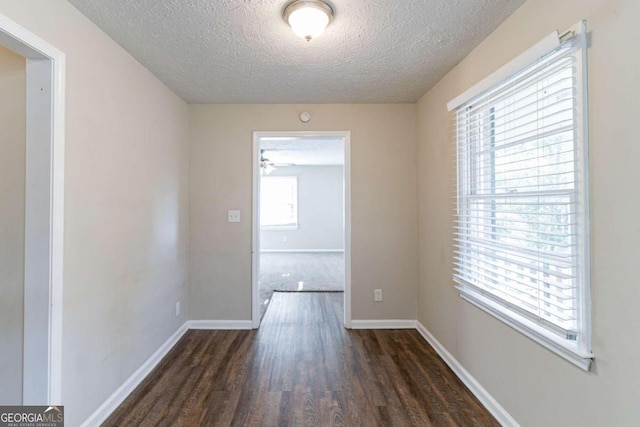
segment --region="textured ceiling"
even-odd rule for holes
[[[306,138],[262,138],[260,142],[260,148],[264,151],[263,156],[271,162],[278,164],[313,165],[344,165],[344,147],[342,138]]]
[[[282,18],[282,10],[291,0],[69,0],[81,11],[119,43],[188,103],[368,103],[415,102],[520,5],[525,0],[331,0],[336,16],[322,36],[309,42],[295,36]]]

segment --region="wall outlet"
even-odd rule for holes
[[[231,223],[239,223],[241,220],[240,210],[229,210],[228,213],[228,222]]]
[[[375,302],[379,302],[383,301],[382,294],[382,289],[375,289],[374,292],[374,300]]]
[[[179,300],[177,303],[176,301],[175,311],[175,315],[178,316],[180,315],[181,309],[181,303]]]

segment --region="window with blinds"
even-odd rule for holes
[[[510,77],[459,106],[456,111],[458,182],[454,278],[462,295],[517,320],[522,319],[556,337],[556,341],[585,355],[589,351],[586,337],[588,277],[588,243],[587,154],[585,124],[585,80],[582,36],[575,35]]]

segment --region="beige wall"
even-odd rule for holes
[[[24,253],[25,168],[26,130],[26,64],[24,58],[0,46],[0,350],[0,405],[14,405],[22,403],[23,327]]]
[[[186,299],[188,206],[188,110],[186,104],[170,91],[147,70],[65,0],[5,0],[0,3],[0,12],[64,52],[67,60],[66,97],[66,129],[63,354],[63,394],[67,425],[76,426],[89,415],[149,357],[185,321],[185,316],[175,317],[175,302]]]
[[[417,249],[416,160],[415,104],[395,105],[190,105],[191,134],[190,163],[190,317],[194,319],[220,319],[247,320],[251,318],[251,217],[252,195],[252,131],[332,130],[351,131],[352,185],[352,319],[414,319],[416,314]],[[231,224],[226,221],[228,209],[241,209],[243,221],[239,224]],[[373,303],[373,288],[384,288],[384,303]],[[310,111],[312,118],[305,126],[298,118],[300,111]]]
[[[418,104],[420,273],[418,318],[436,337],[511,414],[522,426],[636,426],[640,424],[640,341],[638,337],[640,288],[637,283],[637,268],[640,255],[638,217],[640,178],[636,168],[640,153],[635,123],[640,115],[640,57],[637,53],[640,36],[637,21],[640,16],[640,3],[636,0],[529,0],[422,99]],[[566,29],[583,18],[588,20],[591,38],[589,53],[591,205],[593,321],[593,352],[596,357],[594,373],[585,373],[460,299],[451,281],[452,223],[452,202],[455,189],[455,144],[451,137],[445,103],[554,30]]]

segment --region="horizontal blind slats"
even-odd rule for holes
[[[499,234],[495,230],[503,230],[504,232],[525,233],[532,233],[531,229],[527,229],[511,226],[501,225],[497,223],[492,224],[476,224],[472,227],[468,226],[462,226],[454,225],[454,228],[460,233],[476,232],[484,234]],[[563,232],[547,230],[539,231],[535,234],[542,236],[546,236],[564,238],[570,238],[576,235],[572,229],[574,227],[561,227],[566,228],[571,231]],[[488,231],[484,229],[490,229],[493,231]]]
[[[555,218],[563,218],[567,215],[564,213],[551,213],[535,212],[530,213],[530,215],[543,216],[545,221],[549,221]],[[490,208],[486,208],[484,209],[468,209],[467,211],[471,214],[475,214],[480,213],[485,214],[490,214]],[[515,210],[501,210],[495,214],[509,214],[520,215],[524,212]],[[498,220],[509,220],[509,218],[495,218]],[[464,214],[460,217],[464,220]],[[547,222],[550,224],[555,224],[552,222]],[[474,218],[477,218],[477,215],[474,215]]]
[[[526,192],[521,192],[506,194],[477,195],[458,195],[457,198],[459,201],[468,200],[472,200],[479,199],[477,200],[488,199],[525,198],[534,197],[542,197],[565,196],[569,196],[575,193],[575,190],[546,190],[543,192],[532,191]]]
[[[551,149],[556,145],[565,144],[573,141],[573,127],[567,119],[567,124],[563,126],[559,127],[555,124],[544,127],[539,127],[536,134],[531,135],[531,131],[524,132],[513,136],[507,141],[500,145],[485,143],[482,149],[476,149],[471,153],[476,156],[498,153],[503,156],[510,155],[514,156],[522,153],[541,149],[538,145],[531,146],[526,144],[536,141],[556,136],[556,139],[563,134],[565,139],[555,141],[557,142],[544,144],[546,148]],[[467,155],[471,152],[466,145],[459,146],[460,154]],[[513,151],[509,154],[505,151],[515,148],[521,148],[520,151]],[[546,130],[547,127],[552,128]]]
[[[527,269],[531,269],[534,267],[532,264],[530,259],[524,259],[520,260],[497,253],[494,253],[483,248],[471,248],[464,246],[456,245],[456,250],[454,250],[455,258],[461,260],[458,262],[463,262],[466,257],[474,258],[474,254],[479,254],[475,257],[490,257],[500,261],[518,266]],[[536,271],[555,276],[562,280],[572,281],[576,275],[572,274],[563,273],[562,270],[566,270],[571,266],[559,265],[552,263],[544,263],[542,267],[538,266]],[[565,284],[563,289],[569,289],[573,288],[573,284]],[[553,266],[557,270],[552,270]]]
[[[475,269],[465,265],[465,269],[456,268],[457,274],[473,284],[479,277],[483,279],[483,282],[497,291],[505,293],[517,300],[535,309],[540,309],[539,303],[542,302],[546,311],[553,312],[556,317],[564,321],[574,320],[576,318],[570,313],[574,309],[568,304],[563,304],[553,300],[553,298],[542,296],[546,292],[538,288],[530,287],[524,285],[518,286],[508,283],[503,276],[495,275],[490,269],[483,273],[481,269]],[[573,297],[567,297],[566,301]]]
[[[552,136],[556,136],[556,142],[544,144],[546,149],[554,149],[559,145],[565,145],[569,143],[573,144],[574,141],[573,126],[570,124],[562,128],[552,129],[551,130],[533,135],[520,140],[515,140],[500,146],[493,146],[487,143],[488,148],[480,150],[473,150],[475,156],[484,155],[490,155],[494,153],[498,154],[501,158],[510,157],[521,155],[526,155],[531,152],[540,150],[539,145],[527,145],[528,142],[532,142],[540,139],[544,139]],[[459,151],[461,155],[468,155],[468,144],[459,146]],[[561,134],[564,138],[558,138]],[[515,150],[516,147],[520,150]]]
[[[566,339],[576,340],[575,339],[577,333],[575,328],[573,328],[573,322],[572,322],[564,328],[562,322],[554,322],[550,321],[540,312],[536,313],[522,309],[522,308],[508,300],[500,297],[484,288],[473,285],[469,283],[462,277],[454,275],[454,281],[464,287],[469,286],[479,293],[500,304],[511,309],[515,312],[544,327],[550,331]]]
[[[523,91],[535,84],[551,75],[555,74],[568,67],[575,61],[573,54],[570,50],[565,50],[563,55],[556,56],[557,63],[550,66],[545,65],[549,62],[539,62],[530,67],[527,71],[514,76],[509,83],[499,86],[492,91],[488,91],[484,94],[480,95],[470,102],[460,107],[458,111],[464,111],[470,104],[475,109],[481,110],[486,107],[486,104],[495,103],[499,103],[516,93]]]
[[[548,103],[543,103],[547,96],[535,91],[530,96],[537,99],[536,102],[526,106],[519,107],[518,110],[513,110],[503,107],[493,109],[486,113],[486,117],[480,117],[474,114],[464,123],[464,131],[469,132],[473,132],[482,128],[491,127],[498,130],[491,135],[500,143],[504,138],[503,135],[508,134],[512,134],[523,127],[529,126],[533,123],[540,122],[547,124],[551,124],[560,121],[563,116],[565,121],[568,113],[572,112],[575,107],[576,101],[572,94]],[[504,129],[507,123],[510,124],[509,129]]]
[[[570,239],[574,234],[567,233],[567,234],[556,233],[552,234],[546,233],[533,233],[527,230],[517,230],[506,227],[495,226],[492,231],[483,230],[486,228],[492,228],[492,225],[483,224],[479,224],[483,229],[479,231],[474,228],[468,227],[464,229],[459,229],[460,233],[465,233],[470,236],[472,232],[486,239],[493,239],[498,242],[509,241],[516,239],[520,242],[525,242],[535,244],[543,244],[565,249],[574,247],[577,244]],[[543,237],[543,235],[548,235],[548,237]]]
[[[526,271],[528,269],[514,269],[508,266],[511,264],[499,264],[495,261],[491,261],[491,257],[482,258],[478,257],[471,257],[472,262],[468,263],[457,262],[456,267],[462,270],[468,266],[476,266],[498,275],[497,271],[504,270],[505,273],[499,274],[504,277],[508,277],[520,285],[530,288],[541,290],[538,284],[527,283],[517,279],[513,279],[505,274],[511,273],[517,277],[518,276],[532,280],[541,280],[545,284],[549,285],[549,288],[545,288],[544,291],[564,300],[573,297],[565,292],[567,290],[573,290],[560,282],[553,280],[551,276],[541,279],[537,276]],[[460,257],[455,259],[461,260]],[[486,268],[488,266],[493,268]]]
[[[527,121],[512,122],[508,130],[495,130],[495,123],[485,119],[483,124],[476,127],[491,128],[493,124],[493,133],[489,132],[489,136],[483,137],[495,141],[495,147],[500,148],[513,143],[514,139],[518,144],[522,140],[526,140],[530,137],[542,134],[542,132],[547,133],[556,129],[561,129],[563,125],[568,127],[571,123],[572,119],[570,115],[574,114],[575,110],[573,105],[558,111],[544,111],[538,115],[530,114],[524,117]],[[473,134],[480,133],[485,129],[467,129],[462,131],[470,135],[473,139],[482,140],[483,138]],[[548,129],[543,131],[540,129]]]
[[[527,298],[527,294],[523,292],[519,292],[515,289],[502,287],[497,283],[489,283],[481,289],[487,289],[492,290],[494,294],[502,294],[507,296],[510,303],[514,304],[530,313],[538,313],[543,312],[556,318],[558,326],[569,326],[575,319],[575,310],[558,307],[551,304],[541,307],[539,303],[543,300],[531,298]],[[457,273],[457,277],[472,285],[474,279],[464,274]]]
[[[567,268],[573,264],[573,255],[569,255],[569,256],[547,251],[535,250],[521,246],[502,243],[493,243],[480,239],[475,238],[468,236],[464,236],[464,240],[457,238],[453,240],[463,242],[467,242],[473,245],[494,251],[497,253],[501,252],[518,256],[526,256],[539,261],[566,267]]]
[[[516,219],[511,219],[503,221],[508,222],[519,224],[530,224],[534,225],[538,224],[548,226],[554,226],[558,224],[554,223],[534,221],[531,221]],[[457,224],[466,224],[467,222],[462,216],[458,216],[458,217],[454,222]],[[564,225],[571,227],[575,227],[576,223],[569,222]]]
[[[498,264],[498,260],[486,261],[492,257],[471,256],[470,258],[472,262],[468,264],[472,266],[481,263],[486,266],[490,266],[504,270],[504,274],[510,274],[532,280],[540,280],[534,273],[527,272],[527,270],[531,270],[531,267],[514,268],[513,266],[522,267],[512,263]],[[563,300],[567,298],[567,291],[571,291],[574,289],[569,285],[562,282],[563,279],[558,277],[544,275],[543,284],[547,284],[549,286],[548,291],[557,296],[563,295]],[[465,260],[460,256],[456,256],[456,268],[464,268],[468,265],[463,262]],[[526,285],[529,286],[536,286],[534,285]]]

